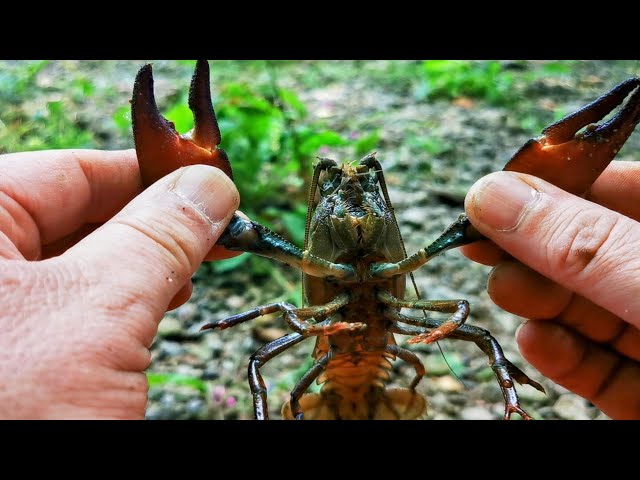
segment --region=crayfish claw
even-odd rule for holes
[[[640,78],[631,78],[617,86],[585,107],[544,129],[541,136],[530,140],[519,150],[505,166],[504,170],[530,174],[545,180],[575,195],[584,195],[617,154],[640,121]],[[595,124],[613,111],[631,92],[634,92],[619,113],[602,125]],[[585,131],[581,133],[577,132],[586,127]]]
[[[152,66],[148,64],[142,67],[136,76],[131,104],[134,139],[143,186],[147,187],[166,175],[182,167],[199,164],[210,165],[219,168],[232,179],[232,170],[226,153],[217,146],[220,142],[220,134],[211,99],[209,81],[209,67],[207,61],[198,61],[191,85],[189,105],[194,114],[195,126],[193,131],[182,136],[176,131],[174,124],[162,116],[157,107],[154,92],[154,84]]]
[[[209,330],[212,330],[218,327],[218,324],[214,322],[215,323],[209,323],[202,326],[199,330],[201,332]]]
[[[196,66],[190,88],[188,105],[194,116],[194,121],[195,125],[191,135],[193,141],[202,148],[213,150],[221,143],[221,135],[215,114],[211,97],[210,80],[210,71],[208,61],[198,60]]]

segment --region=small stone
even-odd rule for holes
[[[398,219],[399,223],[417,226],[422,226],[425,222],[425,212],[423,207],[411,207],[403,211],[398,215]]]
[[[291,331],[273,327],[255,327],[252,332],[257,340],[267,343],[280,338]]]
[[[158,335],[161,337],[181,337],[185,334],[182,324],[173,316],[167,315],[160,323],[158,329]]]
[[[607,415],[602,412],[600,412],[595,416],[594,420],[611,420],[611,418],[607,416]]]
[[[587,401],[573,394],[565,394],[560,396],[554,405],[553,408],[554,413],[564,420],[589,420],[590,418],[587,412]]]
[[[449,375],[444,376],[432,379],[431,382],[434,388],[440,391],[449,393],[456,392],[460,392],[464,390],[464,387],[461,382]]]
[[[242,297],[237,295],[233,295],[233,296],[228,297],[225,302],[226,306],[231,309],[233,310],[237,310],[242,308],[245,304],[245,299]]]
[[[212,352],[208,345],[201,343],[187,344],[187,352],[199,360],[203,362],[209,362],[212,358]]]
[[[452,417],[443,413],[438,413],[431,419],[434,420],[451,420],[452,418]]]
[[[464,420],[494,420],[495,416],[490,412],[488,408],[475,406],[473,407],[468,407],[464,409],[460,412],[460,418]]]
[[[218,367],[213,363],[212,363],[205,368],[201,376],[202,381],[203,380],[216,380],[220,377],[220,373]]]
[[[528,403],[545,405],[543,404],[551,403],[551,398],[546,394],[534,388],[529,385],[525,385],[521,386],[518,386],[517,392],[522,404]]]
[[[188,415],[190,419],[200,419],[205,417],[207,413],[207,407],[205,403],[202,399],[198,398],[193,398],[186,403],[185,410]]]
[[[170,412],[158,405],[153,404],[148,406],[144,417],[148,420],[167,420],[171,419],[171,412]]]
[[[197,306],[193,303],[187,303],[176,309],[175,314],[179,320],[183,324],[190,324],[198,321],[199,314],[199,310]]]
[[[176,357],[180,356],[184,354],[184,347],[180,343],[171,341],[164,340],[159,343],[158,348],[158,359],[165,359],[169,357]]]
[[[215,332],[213,334],[205,335],[205,343],[207,347],[211,353],[211,357],[214,358],[218,357],[220,353],[224,350],[225,343],[220,335]]]

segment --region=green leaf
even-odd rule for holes
[[[306,208],[303,213],[299,211],[291,212],[286,212],[282,213],[282,221],[291,239],[295,244],[300,246],[303,245],[304,241],[306,222]]]
[[[354,146],[355,150],[357,156],[361,156],[371,152],[375,150],[378,145],[380,140],[380,136],[378,130],[372,133],[361,138],[357,140]]]
[[[299,147],[300,152],[305,155],[317,155],[321,146],[343,146],[349,143],[341,135],[333,131],[326,130],[315,134],[312,134],[302,141]]]
[[[289,107],[294,110],[297,114],[299,118],[303,118],[307,113],[306,107],[304,105],[293,91],[285,89],[280,89],[279,92],[280,97],[285,104]]]
[[[161,387],[167,385],[178,385],[191,387],[203,393],[207,393],[207,384],[199,378],[180,374],[160,373],[146,372],[147,377],[150,387]]]
[[[174,123],[176,129],[179,133],[183,134],[191,130],[194,126],[193,119],[193,114],[186,103],[181,100],[166,112],[166,118]]]
[[[557,62],[552,62],[546,63],[542,65],[541,70],[547,75],[560,75],[569,74],[571,71],[571,67],[565,62],[555,61]]]
[[[132,125],[131,114],[131,108],[128,106],[122,106],[116,110],[112,117],[112,119],[118,128],[123,131],[129,134]]]
[[[229,259],[216,261],[211,263],[215,272],[224,273],[235,269],[249,260],[253,256],[247,253],[244,253],[240,255]]]

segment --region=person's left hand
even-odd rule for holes
[[[217,168],[205,166],[186,167],[163,178],[143,192],[134,150],[120,152],[69,150],[0,155],[0,353],[0,418],[144,418],[148,386],[144,372],[150,361],[149,347],[165,312],[184,303],[191,296],[191,276],[203,260],[236,255],[213,246],[239,205],[239,195],[232,181]]]

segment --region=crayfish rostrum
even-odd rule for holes
[[[417,354],[396,344],[395,334],[412,336],[408,343],[430,343],[446,339],[474,342],[487,356],[505,400],[505,420],[515,412],[527,420],[531,418],[520,404],[514,383],[545,389],[507,359],[496,339],[486,329],[466,324],[471,308],[467,300],[405,300],[405,285],[408,275],[438,255],[482,238],[463,214],[432,243],[412,255],[407,255],[388,192],[382,166],[374,153],[356,162],[341,163],[322,157],[314,168],[303,249],[294,245],[262,225],[235,215],[217,243],[231,250],[248,252],[277,260],[302,270],[304,305],[300,308],[286,302],[264,305],[202,327],[206,330],[222,330],[278,311],[294,332],[262,346],[249,360],[249,379],[256,419],[268,419],[267,390],[260,369],[266,362],[309,337],[315,337],[314,364],[291,391],[290,400],[281,408],[284,419],[415,419],[425,413],[426,399],[415,390],[426,371]],[[538,176],[576,195],[583,195],[618,152],[640,120],[640,78],[630,78],[585,107],[546,128],[540,136],[529,141],[509,160],[504,169]],[[164,119],[155,105],[151,65],[142,66],[135,83],[132,104],[134,136],[143,180],[146,186],[181,166],[201,163],[216,166],[232,177],[232,166],[220,146],[221,137],[211,99],[208,62],[198,61],[188,101],[196,122],[192,133],[180,137],[171,123]],[[387,388],[392,360],[398,358],[416,370],[414,380],[404,388]],[[402,309],[446,313],[445,320],[402,313]],[[627,102],[612,119],[597,125],[627,98]],[[323,386],[319,393],[305,393],[314,380]]]

